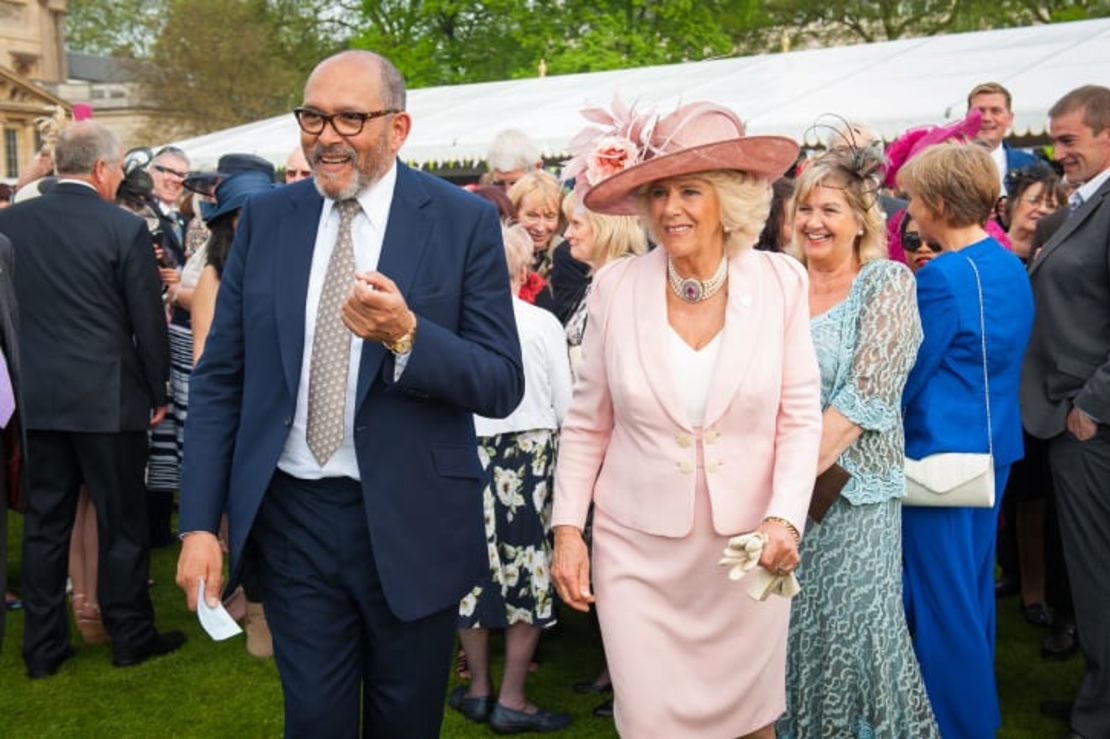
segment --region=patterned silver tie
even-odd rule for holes
[[[308,446],[319,465],[324,466],[341,444],[344,434],[344,413],[347,387],[351,334],[342,322],[341,308],[351,288],[356,268],[351,224],[361,208],[357,200],[350,199],[336,202],[340,218],[338,236],[328,264],[315,319],[315,328],[311,354],[306,435]]]

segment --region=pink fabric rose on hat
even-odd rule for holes
[[[629,139],[618,136],[606,136],[599,140],[595,148],[587,157],[587,165],[586,178],[589,184],[593,185],[638,163],[640,159],[637,147]]]

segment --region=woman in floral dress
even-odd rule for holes
[[[520,405],[504,420],[475,417],[479,456],[490,480],[483,493],[490,572],[460,602],[459,633],[471,676],[470,686],[460,686],[450,695],[449,705],[475,722],[489,722],[497,733],[558,730],[570,724],[570,715],[543,710],[526,701],[524,680],[542,629],[555,623],[550,565],[551,553],[550,518],[557,433],[570,400],[571,378],[562,326],[551,313],[514,297],[513,303],[525,371],[525,395]],[[503,235],[514,296],[529,272],[533,249],[528,233],[521,225],[505,229]],[[505,629],[506,660],[499,692],[495,695],[489,667],[489,629]]]

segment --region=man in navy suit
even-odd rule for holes
[[[487,569],[481,494],[483,479],[471,414],[505,416],[523,395],[523,373],[495,208],[448,183],[408,168],[396,158],[410,130],[403,79],[388,60],[370,52],[344,52],[321,62],[308,79],[297,117],[313,178],[257,196],[245,205],[221,284],[212,331],[191,382],[190,412],[186,428],[181,511],[183,542],[177,577],[193,609],[202,577],[207,602],[216,603],[221,589],[221,551],[215,535],[222,511],[229,513],[232,580],[246,569],[260,584],[285,698],[286,736],[356,736],[393,737],[438,737],[459,598]]]
[[[1031,154],[1009,146],[1004,139],[1013,122],[1012,96],[1008,89],[996,82],[986,82],[975,86],[968,96],[968,110],[978,109],[982,117],[981,128],[976,141],[984,146],[991,155],[998,169],[1002,195],[1006,196],[1005,179],[1008,172],[1030,165],[1036,160]]]

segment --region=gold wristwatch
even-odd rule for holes
[[[410,312],[412,316],[413,321],[411,329],[394,341],[383,341],[384,346],[395,355],[402,355],[411,352],[417,328],[417,319],[415,313]]]

